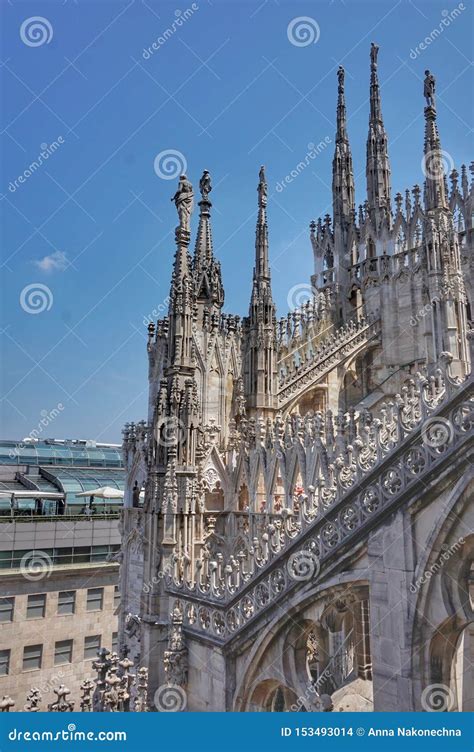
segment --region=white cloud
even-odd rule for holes
[[[41,260],[35,261],[35,265],[44,272],[59,271],[64,271],[69,266],[69,262],[67,259],[66,253],[60,251],[56,251],[53,253],[46,256]]]

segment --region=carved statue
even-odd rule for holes
[[[339,66],[337,73],[338,83],[338,88],[341,92],[344,86],[345,74],[345,72],[343,66]]]
[[[132,505],[134,508],[138,508],[139,506],[140,490],[137,480],[135,480],[135,483],[132,490]]]
[[[436,83],[434,75],[428,70],[425,71],[424,88],[424,96],[426,100],[427,106],[435,108],[435,85]]]
[[[203,174],[200,180],[199,187],[201,195],[203,200],[208,200],[209,193],[211,192],[212,188],[210,175],[208,171],[204,170]]]
[[[179,179],[179,183],[177,191],[171,200],[175,203],[178,215],[180,229],[189,232],[190,230],[190,217],[194,207],[194,195],[192,185],[185,175],[181,175]]]
[[[371,45],[370,57],[371,63],[371,70],[376,70],[377,66],[377,59],[378,55],[379,47],[377,44],[372,42]]]
[[[259,206],[264,208],[267,204],[267,187],[265,175],[265,169],[262,165],[259,172],[259,186],[258,184]]]

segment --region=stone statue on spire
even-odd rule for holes
[[[379,47],[376,43],[372,42],[371,45],[370,57],[371,61],[371,70],[376,70],[377,68],[377,59],[379,48]]]
[[[436,83],[434,75],[428,70],[425,71],[424,88],[424,96],[426,100],[427,107],[435,108],[435,87]]]
[[[204,170],[204,171],[199,183],[199,187],[202,199],[202,200],[207,201],[212,188],[211,182],[211,178],[208,170]]]
[[[191,184],[186,175],[182,174],[179,179],[179,183],[177,191],[171,200],[175,203],[179,220],[179,229],[189,233],[190,231],[190,219],[194,206],[194,196],[192,184]]]
[[[337,73],[338,83],[338,92],[340,93],[344,90],[345,71],[343,67],[344,66],[339,66]]]
[[[259,207],[262,208],[266,207],[267,203],[267,187],[265,175],[265,169],[262,165],[259,172],[259,184],[257,189],[259,198]]]

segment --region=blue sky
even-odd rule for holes
[[[159,176],[154,169],[155,157],[165,150],[180,151],[187,163],[187,174],[196,187],[204,167],[213,177],[213,229],[215,253],[222,261],[227,311],[246,315],[252,274],[258,169],[265,163],[271,197],[268,208],[274,296],[279,314],[285,314],[290,287],[308,281],[313,270],[308,231],[309,220],[329,212],[338,64],[346,66],[346,94],[358,203],[364,201],[370,41],[378,42],[383,114],[388,132],[394,194],[422,181],[423,105],[422,79],[426,67],[437,75],[439,125],[443,148],[458,167],[471,159],[472,7],[468,2],[309,2],[197,0],[170,3],[153,0],[67,0],[26,2],[2,0],[1,204],[2,250],[2,437],[19,439],[36,429],[43,416],[61,404],[58,417],[42,430],[44,436],[93,438],[102,441],[118,441],[124,421],[146,418],[147,383],[146,318],[162,305],[168,293],[174,245],[175,210],[170,200],[177,183]],[[308,143],[331,142],[296,180],[278,192],[275,187],[308,153]],[[309,17],[315,43],[300,46],[290,43],[287,26],[298,17]],[[57,143],[47,160],[20,182],[19,177],[53,141]],[[156,50],[152,46],[186,9],[192,10]],[[437,35],[431,34],[456,7],[462,11]],[[38,37],[27,20],[36,16],[43,18]],[[415,50],[429,35],[434,40],[422,50]]]

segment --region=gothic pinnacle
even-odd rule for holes
[[[382,116],[379,79],[378,78],[378,54],[379,46],[372,42],[370,54],[370,107],[369,128],[367,144],[367,163],[366,167],[368,204],[370,217],[375,228],[379,229],[384,219],[390,224],[391,213],[391,197],[390,168],[388,156],[387,139]]]

